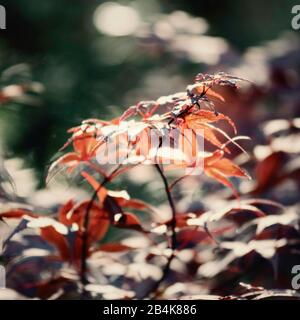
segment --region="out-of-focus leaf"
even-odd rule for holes
[[[133,248],[123,244],[119,243],[105,243],[107,244],[103,244],[98,247],[97,251],[110,252],[122,252],[130,250],[134,249]]]

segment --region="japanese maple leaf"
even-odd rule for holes
[[[229,177],[239,177],[246,178],[250,179],[249,175],[243,170],[238,166],[228,159],[223,157],[225,153],[221,150],[217,150],[209,156],[204,158],[204,171],[206,175],[216,180],[225,186],[231,188],[235,195],[237,196],[237,192],[234,187],[232,183],[229,179]]]
[[[65,148],[68,144],[72,143],[73,149],[74,151],[67,153],[51,164],[48,173],[48,178],[54,169],[60,165],[67,165],[67,172],[70,173],[74,170],[76,166],[82,162],[89,161],[96,155],[96,150],[99,142],[96,138],[96,131],[84,131],[81,129],[74,132],[72,137],[63,148]]]
[[[197,112],[189,114],[184,118],[185,122],[184,121],[183,126],[194,130],[198,133],[203,135],[204,139],[208,140],[211,143],[219,148],[221,148],[223,144],[219,139],[216,134],[217,131],[222,135],[228,140],[231,138],[222,130],[212,125],[212,123],[217,122],[221,120],[225,120],[231,125],[234,130],[235,135],[237,131],[232,120],[228,117],[220,113],[217,114],[211,111],[207,110],[200,110]],[[229,153],[229,151],[226,147],[224,150]]]

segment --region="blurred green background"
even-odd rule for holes
[[[8,83],[34,81],[42,84],[45,89],[40,95],[37,103],[12,103],[0,107],[0,132],[5,158],[18,157],[25,159],[27,165],[36,169],[39,180],[43,181],[46,166],[67,138],[66,130],[86,118],[94,117],[107,119],[119,115],[122,110],[142,99],[154,99],[163,94],[167,94],[183,89],[196,73],[237,67],[249,47],[258,46],[266,41],[276,39],[284,32],[290,32],[298,36],[299,32],[291,30],[291,9],[295,2],[290,0],[266,1],[255,0],[251,1],[224,0],[199,1],[155,0],[119,1],[110,2],[91,0],[2,0],[1,5],[5,6],[7,13],[7,30],[0,30],[0,68],[1,72],[14,65],[22,64],[12,79],[2,79],[1,87]]]

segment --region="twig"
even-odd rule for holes
[[[81,281],[83,287],[81,296],[84,298],[86,296],[85,285],[88,283],[86,275],[87,267],[87,253],[88,247],[87,243],[88,237],[88,231],[90,216],[90,212],[93,204],[97,197],[97,195],[101,188],[112,179],[118,170],[122,167],[122,163],[120,163],[109,175],[105,176],[103,180],[99,185],[97,189],[95,190],[89,203],[86,212],[84,219],[84,225],[83,223],[84,228],[81,259],[81,275],[80,273]],[[128,155],[131,150],[131,148],[128,153]]]
[[[97,195],[100,190],[104,185],[110,181],[110,177],[122,166],[120,165],[114,169],[109,176],[106,176],[94,192],[88,204],[84,219],[83,228],[84,230],[82,240],[81,266],[81,270],[80,274],[81,282],[83,286],[82,293],[82,295],[83,299],[86,295],[86,292],[84,288],[88,281],[86,276],[87,266],[88,234],[89,223],[90,217],[90,212],[92,208],[93,204],[97,197]]]
[[[168,200],[171,210],[172,216],[170,225],[171,229],[171,247],[172,251],[176,249],[177,244],[176,237],[176,231],[175,233],[176,225],[176,211],[175,206],[169,187],[168,182],[159,164],[155,164],[155,167],[160,175],[162,180],[164,184],[165,189]]]
[[[171,236],[170,240],[169,247],[171,250],[171,254],[168,258],[167,262],[164,267],[162,271],[162,275],[160,279],[148,290],[147,291],[140,299],[143,299],[147,297],[152,295],[153,292],[154,294],[152,298],[152,299],[156,297],[157,293],[155,294],[159,288],[161,284],[165,279],[169,273],[171,264],[175,256],[175,251],[177,246],[176,231],[176,211],[175,206],[168,184],[168,182],[159,164],[155,164],[154,166],[160,175],[162,180],[163,181],[165,190],[171,210],[172,214],[170,225]]]

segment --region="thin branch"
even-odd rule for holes
[[[93,204],[97,197],[97,195],[101,188],[112,179],[117,172],[122,166],[121,162],[109,175],[105,176],[103,180],[99,185],[97,189],[95,190],[89,203],[86,212],[84,219],[84,225],[83,223],[84,228],[83,239],[82,249],[81,260],[81,272],[80,276],[81,278],[81,282],[83,286],[82,293],[82,297],[84,298],[86,294],[86,292],[84,288],[85,286],[88,282],[86,274],[87,269],[88,239],[88,231],[90,216],[90,212],[92,208]],[[133,150],[131,148],[129,151]]]
[[[82,297],[84,297],[86,293],[84,289],[84,287],[88,282],[86,275],[87,267],[88,244],[88,232],[90,216],[90,212],[92,208],[93,204],[97,197],[97,195],[100,190],[105,184],[109,182],[111,177],[114,173],[118,171],[121,166],[122,165],[119,165],[113,170],[109,176],[104,177],[103,181],[102,181],[94,192],[88,204],[86,212],[84,219],[83,228],[84,229],[82,241],[81,265],[81,272],[80,276],[81,278],[81,282],[83,286]]]
[[[171,253],[162,271],[162,275],[161,278],[139,299],[143,299],[153,294],[152,299],[156,297],[157,296],[157,292],[161,284],[169,274],[171,264],[175,256],[175,251],[177,247],[176,230],[176,210],[175,206],[168,184],[168,182],[159,164],[155,164],[154,166],[160,175],[161,179],[162,179],[167,197],[171,210],[172,216],[169,228],[171,235],[169,243],[169,248],[171,249]]]
[[[171,231],[171,244],[170,249],[171,247],[172,251],[176,249],[177,244],[176,237],[176,231],[175,233],[176,225],[176,211],[175,206],[169,187],[168,182],[159,164],[155,164],[155,167],[160,175],[162,180],[163,181],[165,190],[168,200],[171,210],[172,216],[170,225]]]

